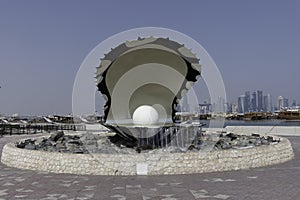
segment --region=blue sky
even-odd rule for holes
[[[110,36],[119,32],[138,27],[152,26],[170,28],[186,34],[198,41],[208,52],[216,63],[223,77],[229,101],[235,101],[237,97],[246,90],[254,90],[261,89],[272,94],[275,100],[277,96],[282,95],[300,102],[299,88],[300,84],[300,1],[152,1],[62,1],[0,0],[0,86],[0,113],[5,114],[19,113],[25,115],[60,113],[65,114],[71,112],[72,90],[74,79],[81,62],[96,45]]]

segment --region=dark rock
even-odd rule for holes
[[[137,153],[141,153],[141,151],[142,151],[140,147],[136,147],[136,149],[135,149]]]
[[[39,151],[39,149],[47,150],[47,149],[52,147],[53,146],[52,142],[48,139],[44,138],[46,139],[44,139],[37,145],[36,146],[36,147]]]
[[[196,149],[195,145],[193,144],[189,146],[188,149],[190,151]]]
[[[69,151],[71,150],[63,149],[59,149],[58,152],[65,153],[73,153]]]
[[[64,136],[62,137],[61,137],[55,142],[58,143],[64,143],[66,140]],[[54,142],[54,141],[53,140],[53,142]]]
[[[261,139],[257,139],[254,144],[255,146],[259,146],[262,145]]]
[[[230,133],[225,136],[228,137],[232,140],[234,140],[238,138],[238,136],[236,134]]]
[[[258,134],[254,133],[250,136],[256,137],[260,137],[260,135]]]
[[[79,154],[84,154],[86,152],[83,150],[78,149],[73,151],[72,152],[72,153]]]
[[[31,143],[34,144],[36,140],[34,139],[26,139],[24,142],[27,144]]]
[[[64,138],[66,141],[71,140],[80,140],[80,136],[76,135],[65,135]]]
[[[231,144],[226,141],[222,139],[220,139],[215,145],[216,148],[219,149],[228,149],[232,148]]]
[[[253,138],[250,138],[249,140],[249,144],[255,144],[257,140],[258,139]]]
[[[261,139],[261,144],[264,145],[268,145],[269,143],[267,139],[263,137]]]
[[[117,135],[111,136],[108,137],[108,138],[112,144],[113,143],[117,145],[117,146],[121,146],[122,145],[127,147],[128,148],[133,148],[137,146],[138,145],[138,141],[134,138],[131,140],[126,139],[126,140],[120,136],[116,134]]]
[[[24,148],[28,150],[36,150],[36,146],[32,143],[28,143],[30,144],[26,144]]]
[[[66,142],[66,145],[71,144],[71,145],[82,146],[83,144],[81,140],[70,140]]]
[[[47,146],[53,146],[52,142],[48,139],[44,139],[43,141],[42,139],[42,143],[41,141],[40,145]]]
[[[127,154],[135,152],[141,153],[143,151],[166,152],[176,152],[197,151],[209,147],[215,146],[215,149],[221,150],[241,147],[254,146],[268,145],[275,142],[280,142],[280,140],[276,140],[272,136],[263,137],[258,134],[253,133],[252,135],[242,135],[222,132],[219,136],[218,141],[216,141],[217,137],[216,135],[204,135],[203,133],[199,133],[193,138],[188,147],[174,147],[172,146],[153,150],[153,146],[149,145],[139,145],[136,139],[131,140],[122,138],[118,135],[108,137],[104,137],[96,134],[88,133],[82,136],[74,135],[66,135],[61,131],[52,133],[50,137],[35,140],[33,139],[29,139],[22,141],[16,143],[16,147],[32,150],[42,150],[50,152],[59,152],[80,154],[95,153],[105,153],[110,154],[123,152]]]
[[[62,131],[58,131],[53,133],[52,133],[49,139],[52,141],[57,142],[58,140],[59,139],[63,137],[64,136],[64,132]]]
[[[16,146],[19,148],[26,148],[26,145],[28,149],[32,149],[33,147],[31,146],[35,146],[35,140],[31,139],[27,139],[23,141],[21,141],[16,143]]]
[[[270,136],[269,137],[268,135],[267,140],[269,143],[275,142],[274,138]]]
[[[16,147],[21,148],[25,148],[26,145],[25,142],[17,142]]]

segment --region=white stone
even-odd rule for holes
[[[148,175],[148,164],[146,163],[137,163],[136,166],[137,175]]]

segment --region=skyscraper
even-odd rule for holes
[[[250,111],[251,101],[250,92],[248,91],[245,92],[244,107],[244,112],[247,113]]]
[[[286,98],[284,98],[284,107],[287,108],[289,107],[289,100]]]
[[[245,113],[245,105],[244,107],[245,99],[245,95],[241,95],[238,99],[238,113]]]
[[[259,90],[257,92],[257,110],[258,112],[262,112],[263,110],[263,91]]]
[[[278,99],[278,109],[281,110],[289,107],[289,103],[288,99],[282,96],[279,96]]]
[[[266,112],[273,112],[272,98],[271,94],[266,94],[268,95],[263,96],[263,111]]]
[[[278,109],[281,110],[284,108],[284,97],[283,96],[279,96],[278,99]]]
[[[251,110],[254,112],[258,111],[257,110],[257,97],[256,92],[254,92],[252,93],[251,104]]]
[[[225,104],[225,99],[221,97],[218,97],[217,107],[217,111],[221,113],[226,113]]]

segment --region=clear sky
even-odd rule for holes
[[[216,63],[223,77],[229,101],[233,101],[246,90],[255,90],[260,89],[271,94],[275,97],[282,95],[300,102],[300,1],[210,1],[175,1],[171,0],[131,1],[93,1],[25,0],[0,0],[0,87],[0,113],[5,114],[18,113],[24,115],[49,114],[56,113],[66,114],[71,112],[72,90],[74,79],[81,62],[96,45],[110,36],[122,31],[138,27],[152,26],[170,28],[186,34],[198,41],[208,52]]]

